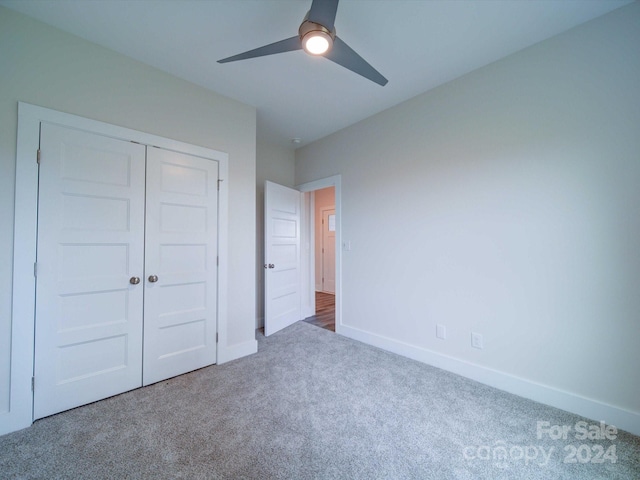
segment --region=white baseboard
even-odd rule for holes
[[[217,362],[218,365],[246,356],[256,353],[258,350],[258,345],[256,340],[251,340],[249,341],[224,347],[219,345],[218,347]]]
[[[342,324],[337,332],[345,336],[382,349],[431,365],[513,394],[551,406],[597,421],[603,421],[620,429],[640,436],[640,414],[613,406],[568,392],[534,382],[502,372],[438,353],[430,350],[418,347]]]

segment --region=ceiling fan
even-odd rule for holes
[[[382,86],[389,81],[337,36],[334,24],[339,0],[312,0],[311,7],[299,28],[298,35],[258,48],[219,60],[218,63],[224,63],[298,50],[302,49],[309,54],[315,56],[322,56]]]

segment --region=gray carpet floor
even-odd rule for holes
[[[640,479],[640,438],[620,431],[614,439],[575,440],[575,427],[578,422],[598,423],[506,393],[432,367],[371,347],[301,321],[267,338],[259,335],[259,353],[223,365],[210,367],[34,422],[32,427],[0,437],[0,479],[439,479]],[[566,439],[552,439],[546,432],[538,439],[537,426],[539,421],[573,428]]]

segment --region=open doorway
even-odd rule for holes
[[[335,187],[331,186],[314,191],[313,195],[314,199],[313,204],[314,246],[313,253],[315,270],[314,281],[315,309],[314,314],[306,318],[305,321],[322,328],[335,332],[336,260],[336,233],[337,229],[336,214]]]

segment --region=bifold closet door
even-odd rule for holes
[[[142,380],[144,226],[145,146],[50,124],[41,124],[39,188],[34,393],[34,418],[39,418],[139,387]]]
[[[217,297],[218,162],[148,146],[147,155],[145,278],[144,323],[144,363],[143,384],[146,385],[215,363],[216,359]]]

